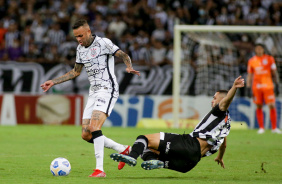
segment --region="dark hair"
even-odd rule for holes
[[[86,20],[84,19],[79,19],[78,21],[77,19],[72,27],[72,29],[76,29],[80,27],[86,25],[84,24],[88,24]]]
[[[227,95],[228,91],[229,90],[219,90],[216,92]]]
[[[255,47],[260,46],[263,48],[265,48],[264,44],[260,43],[256,43],[255,46]]]

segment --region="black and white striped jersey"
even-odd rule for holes
[[[111,93],[112,95],[117,97],[119,92],[119,88],[114,71],[114,65],[115,67],[114,59],[114,55],[119,49],[119,47],[112,43],[112,41],[107,38],[103,38],[96,36],[93,42],[89,47],[85,47],[78,44],[76,58],[76,63],[80,63],[84,64],[88,77],[91,87],[90,85],[89,96],[99,91]]]
[[[223,142],[225,137],[229,134],[230,130],[230,121],[231,121],[228,110],[226,111],[221,111],[219,108],[219,104],[217,104],[200,122],[193,131],[193,132],[189,134],[193,137],[197,137],[199,138],[206,139],[206,140],[208,144],[213,146],[205,155],[205,156],[209,156],[213,154],[218,151],[220,147]]]

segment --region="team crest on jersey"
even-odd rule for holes
[[[263,59],[263,62],[261,62],[265,65],[269,64],[268,63],[267,59]]]
[[[97,51],[96,50],[98,49],[94,48],[91,48],[91,56],[94,57],[97,55]]]

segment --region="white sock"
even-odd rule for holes
[[[98,169],[102,171],[105,171],[103,170],[103,166],[104,150],[104,137],[103,135],[98,137],[94,139],[93,138],[94,145],[94,149],[96,160],[96,169]]]
[[[125,146],[120,144],[116,142],[111,139],[110,139],[105,136],[104,137],[104,145],[106,148],[113,149],[117,152],[119,153],[124,151],[126,148]]]

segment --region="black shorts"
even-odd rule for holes
[[[185,134],[181,135],[177,134],[165,133],[161,132],[160,135],[160,142],[158,151],[160,151],[160,155],[159,160],[163,161],[165,166],[164,165],[165,168],[185,173],[189,171],[197,165],[201,158],[201,152],[200,145],[199,141],[195,138],[191,137],[189,134]]]

